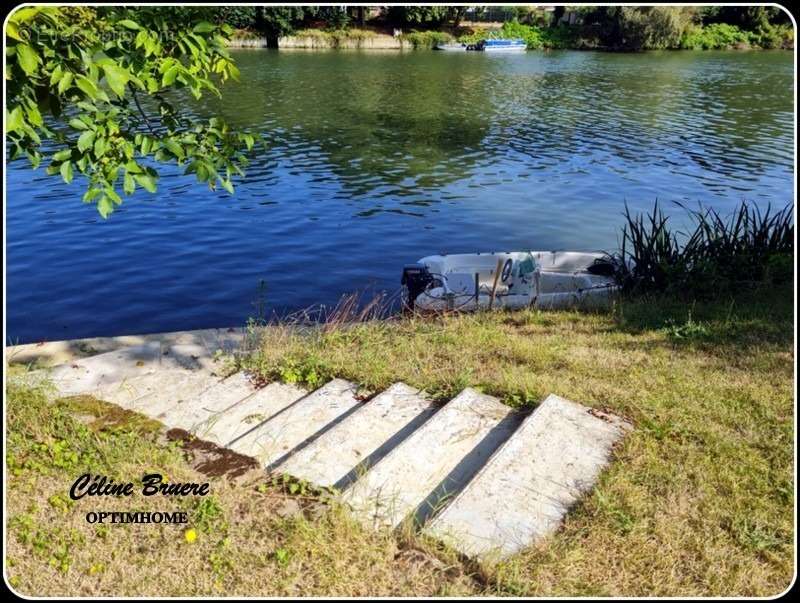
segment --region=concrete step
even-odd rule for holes
[[[611,449],[630,426],[619,418],[580,405],[551,394],[520,426],[510,439],[500,448],[461,493],[431,521],[424,531],[448,543],[466,555],[487,558],[501,558],[512,554],[555,531],[569,508],[585,493],[591,489],[600,472],[609,461]]]
[[[162,412],[157,418],[170,428],[178,428],[193,431],[212,416],[241,402],[256,393],[257,389],[244,372],[240,372],[215,383],[210,387],[197,393],[190,397],[184,397]]]
[[[160,421],[170,428],[177,426],[168,424],[167,417],[183,412],[189,402],[202,397],[206,391],[219,386],[223,381],[220,377],[205,372],[191,371],[157,371],[151,374],[134,379],[125,380],[96,394],[97,396]]]
[[[291,456],[275,469],[319,486],[342,489],[382,458],[430,417],[436,409],[433,403],[420,391],[402,383],[396,383],[385,391],[369,401],[306,447]]]
[[[195,382],[204,384],[206,389],[221,379],[206,372],[167,368],[124,379],[120,381],[104,385],[90,392],[96,397],[114,403],[122,407],[142,412],[148,405],[148,400],[152,400],[156,407],[160,405],[156,401],[183,396],[185,391]],[[199,393],[203,389],[195,389],[193,393]]]
[[[356,398],[357,385],[341,379],[335,379],[289,406],[232,443],[231,448],[238,453],[257,458],[268,470],[272,470],[292,454],[315,439],[358,407],[360,403]]]
[[[366,524],[389,526],[398,526],[406,517],[413,516],[421,523],[450,497],[466,484],[499,446],[510,436],[520,419],[514,411],[495,398],[467,388],[451,401],[348,488],[342,498]]]
[[[301,398],[309,393],[305,390],[292,384],[270,383],[242,401],[227,409],[213,415],[199,424],[193,427],[193,431],[199,438],[213,442],[221,446],[228,447],[234,442],[265,421],[276,415]]]
[[[47,373],[60,393],[64,395],[87,394],[119,382],[154,372],[161,367],[182,369],[171,359],[162,362],[161,343],[157,341],[140,345],[123,348],[66,363],[49,369]]]
[[[248,334],[246,329],[238,328],[226,329],[211,329],[110,337],[104,337],[25,344],[6,347],[6,360],[10,363],[34,363],[40,366],[52,366],[124,348],[159,342],[168,347],[177,344],[189,344],[202,345],[209,358],[218,350],[229,353],[242,347]]]

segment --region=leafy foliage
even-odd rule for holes
[[[386,19],[390,23],[412,27],[421,28],[439,27],[448,24],[454,27],[458,27],[467,10],[467,6],[390,6],[386,12]]]
[[[569,24],[561,22],[556,18],[547,21],[535,18],[531,13],[504,23],[501,29],[492,31],[475,30],[458,38],[461,42],[472,43],[491,38],[517,38],[525,40],[529,50],[566,48],[589,49],[598,48],[627,51],[682,48],[691,49],[724,49],[738,47],[793,48],[794,31],[791,25],[780,22],[785,13],[777,9],[773,11],[753,10],[764,7],[721,7],[731,10],[710,12],[692,7],[594,7],[586,6],[570,10],[578,15],[577,23]],[[731,22],[721,22],[722,17]]]
[[[684,33],[681,39],[681,47],[694,50],[725,49],[741,45],[749,45],[752,40],[751,34],[742,30],[738,26],[722,23],[716,23],[703,27],[690,27]]]
[[[214,21],[218,23],[224,23],[236,29],[246,29],[254,27],[257,19],[257,8],[254,6],[221,6],[216,9]]]
[[[415,26],[435,26],[440,25],[447,20],[451,12],[451,8],[444,6],[391,6],[388,11],[388,17],[391,22]]]
[[[288,6],[284,7],[257,7],[256,12],[255,29],[266,33],[268,37],[273,38],[276,42],[278,37],[290,34],[294,31],[295,26],[301,22],[305,15],[304,7]]]
[[[601,25],[600,40],[605,47],[623,50],[658,49],[675,48],[679,46],[682,34],[694,17],[693,9],[685,7],[621,7],[598,7],[586,19]]]
[[[130,196],[138,187],[155,193],[159,176],[152,163],[176,163],[213,189],[218,185],[233,194],[232,175],[242,175],[247,161],[244,153],[256,142],[252,134],[232,132],[221,119],[213,118],[204,123],[190,120],[177,109],[189,92],[196,100],[206,93],[220,95],[216,82],[238,77],[238,72],[225,47],[232,28],[209,21],[207,9],[174,7],[120,8],[59,8],[46,6],[21,8],[10,16],[7,28],[8,49],[6,59],[7,99],[6,131],[11,160],[24,155],[34,168],[47,161],[47,172],[71,183],[77,172],[89,180],[83,201],[94,204],[105,218],[123,201],[120,192]]]

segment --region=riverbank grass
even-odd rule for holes
[[[595,489],[568,516],[562,529],[544,542],[496,566],[480,568],[460,560],[457,554],[419,536],[363,530],[343,509],[323,504],[307,491],[291,493],[269,482],[258,469],[233,478],[204,476],[187,448],[165,436],[148,421],[130,421],[111,405],[74,399],[49,404],[47,387],[30,383],[27,375],[12,377],[7,390],[7,476],[8,532],[6,573],[15,590],[30,595],[599,595],[775,595],[790,585],[793,568],[793,397],[792,289],[786,285],[713,302],[690,304],[665,297],[620,302],[608,313],[520,311],[378,321],[302,331],[287,325],[265,329],[259,349],[236,362],[268,379],[302,382],[314,387],[334,376],[351,379],[376,392],[398,380],[426,389],[444,401],[469,384],[516,406],[533,406],[551,392],[628,417],[635,425]],[[86,470],[123,481],[158,471],[174,482],[211,482],[211,496],[141,502],[141,497],[72,502],[67,495],[71,483]],[[187,510],[189,525],[91,525],[84,520],[86,511],[95,510]]]

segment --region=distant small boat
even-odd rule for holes
[[[525,41],[521,39],[488,39],[479,43],[477,49],[487,52],[521,52],[527,50],[527,45]]]
[[[466,51],[468,47],[464,44],[460,43],[438,43],[434,48],[435,50],[450,51]]]
[[[618,267],[613,259],[603,253],[591,253],[564,251],[520,251],[427,256],[404,268],[401,282],[404,286],[406,307],[433,311],[456,310],[466,311],[484,308],[507,308],[514,309],[528,307],[560,309],[578,306],[606,305],[618,287],[614,275]]]

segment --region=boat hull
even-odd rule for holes
[[[603,253],[526,251],[517,252],[428,256],[419,260],[418,265],[424,266],[434,281],[411,301],[415,309],[423,311],[472,311],[482,309],[517,309],[529,307],[545,309],[592,308],[608,305],[619,288],[613,277],[590,273],[587,268],[597,260],[606,257]]]
[[[483,51],[489,53],[521,53],[526,52],[527,49],[526,46],[516,47],[509,47],[503,48],[499,47],[491,48],[484,48]]]
[[[466,52],[467,50],[466,45],[458,44],[444,44],[440,45],[434,46],[434,50],[452,52]]]

